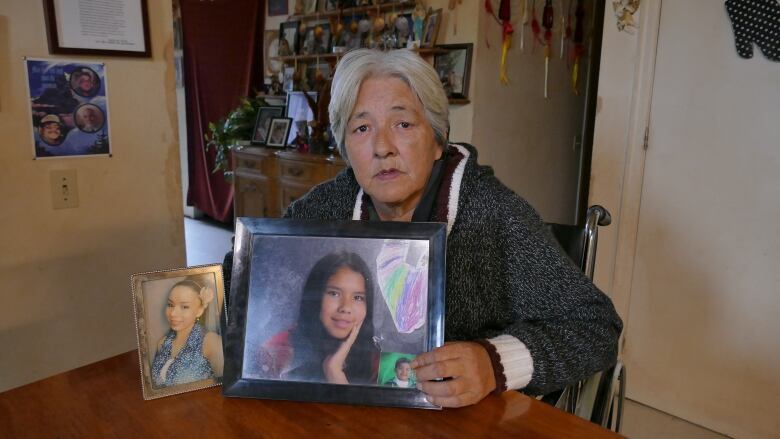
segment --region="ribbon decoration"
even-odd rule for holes
[[[500,79],[502,84],[506,85],[509,81],[507,75],[506,59],[508,51],[511,46],[511,42],[512,34],[514,30],[510,22],[511,18],[510,5],[510,0],[501,0],[499,7],[499,14],[498,16],[502,23],[502,34],[503,38],[501,62]]]
[[[573,39],[574,43],[574,49],[572,54],[573,60],[572,76],[571,81],[572,90],[575,95],[579,95],[578,88],[578,79],[579,61],[585,51],[584,38],[584,18],[585,14],[584,7],[581,0],[577,0],[577,5],[575,11],[575,18],[576,22]]]
[[[546,0],[546,2],[543,11],[543,22],[542,24],[545,29],[544,36],[545,46],[544,44],[545,67],[544,94],[544,98],[548,99],[549,60],[550,60],[552,45],[552,29],[554,22],[554,13],[552,4],[552,0]]]

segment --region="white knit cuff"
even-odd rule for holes
[[[506,389],[521,389],[528,385],[532,379],[533,369],[533,361],[530,352],[525,345],[514,336],[504,334],[491,339],[486,340],[495,347],[500,359],[506,381]]]

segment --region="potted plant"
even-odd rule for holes
[[[259,108],[268,105],[264,99],[259,97],[241,99],[240,105],[228,113],[226,117],[216,122],[209,122],[208,127],[209,132],[204,134],[206,151],[213,147],[216,151],[214,168],[212,172],[222,171],[225,178],[231,181],[233,172],[230,168],[230,151],[245,146],[251,137]]]

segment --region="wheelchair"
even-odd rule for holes
[[[626,368],[619,359],[615,365],[567,387],[560,391],[543,396],[542,400],[562,410],[571,413],[619,433],[621,429],[623,410],[625,398]],[[566,253],[583,271],[589,278],[593,279],[598,236],[598,227],[611,225],[611,215],[603,206],[595,205],[588,209],[584,226],[577,226],[548,223],[547,227]]]

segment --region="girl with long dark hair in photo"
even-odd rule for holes
[[[292,330],[277,335],[264,343],[259,360],[260,371],[267,377],[342,384],[375,384],[375,368],[378,352],[373,343],[373,309],[374,285],[369,268],[358,254],[347,252],[335,252],[322,257],[312,268],[303,287],[298,323]]]

